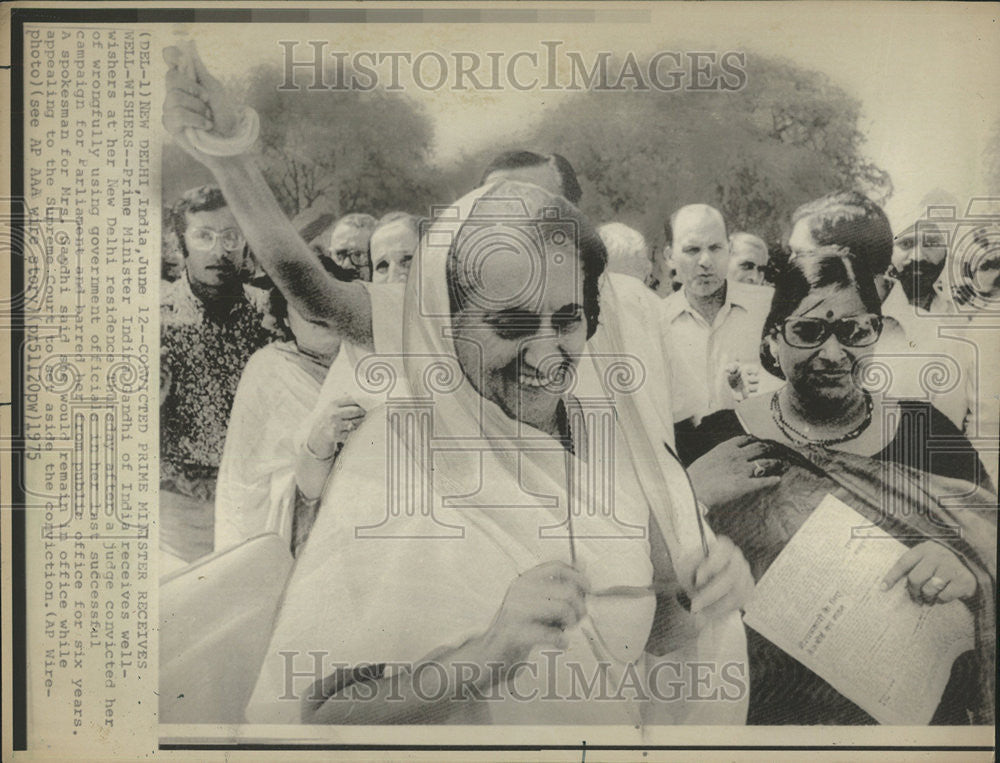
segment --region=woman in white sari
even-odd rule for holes
[[[226,549],[261,534],[272,532],[283,537],[293,550],[308,532],[315,509],[310,500],[318,496],[333,459],[326,452],[335,453],[337,448],[365,412],[346,400],[333,401],[333,385],[326,385],[327,396],[320,397],[321,386],[330,374],[331,364],[345,356],[346,342],[306,321],[272,285],[267,320],[276,334],[288,337],[283,341],[274,341],[252,355],[241,376],[230,417],[216,488],[214,542],[215,551]],[[329,260],[323,258],[324,267],[333,272]]]
[[[746,711],[745,635],[737,612],[751,591],[746,562],[731,543],[704,528],[682,467],[661,444],[671,439],[660,412],[650,408],[643,362],[623,351],[625,332],[643,332],[642,319],[621,310],[598,325],[599,287],[613,293],[616,283],[600,277],[607,257],[601,242],[574,206],[535,186],[507,181],[468,194],[425,235],[405,296],[404,353],[393,359],[370,358],[358,367],[369,383],[388,381],[387,405],[371,411],[338,458],[313,530],[293,573],[247,715],[249,722],[622,724],[636,731],[651,723],[743,723]],[[696,686],[688,667],[696,662],[717,667]]]

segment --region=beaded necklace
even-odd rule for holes
[[[825,446],[843,443],[857,438],[871,425],[874,402],[869,392],[864,391],[866,407],[865,417],[859,425],[843,435],[831,438],[812,438],[800,432],[784,419],[779,400],[779,390],[773,394],[770,407],[773,419],[781,431],[790,439],[801,443]]]

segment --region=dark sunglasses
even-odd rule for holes
[[[881,335],[883,327],[883,320],[879,315],[868,314],[830,321],[819,318],[788,318],[782,323],[781,332],[786,343],[795,348],[808,349],[819,347],[833,334],[841,345],[847,347],[863,347],[873,345]]]

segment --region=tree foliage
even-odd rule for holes
[[[429,163],[434,125],[421,106],[403,94],[383,92],[280,90],[281,72],[275,67],[257,67],[231,86],[261,113],[261,168],[289,217],[362,211],[378,215],[394,208],[425,214],[432,205],[451,202],[475,185],[484,167],[499,151],[514,148],[563,153],[577,169],[584,192],[582,207],[596,224],[614,219],[639,228],[655,246],[663,242],[663,221],[680,205],[697,202],[713,204],[723,212],[731,230],[751,230],[776,247],[787,233],[788,219],[795,206],[834,190],[856,187],[883,203],[893,192],[888,174],[865,158],[861,104],[824,75],[778,59],[748,55],[745,88],[735,92],[587,91],[573,94],[538,115],[526,114],[523,134],[455,158],[442,168]],[[164,194],[194,184],[204,171],[168,145],[165,160]],[[994,141],[995,165],[1000,166],[999,136]]]
[[[432,124],[419,105],[409,99],[380,92],[279,90],[282,74],[276,66],[260,66],[250,72],[243,85],[246,102],[256,108],[261,118],[261,168],[282,207],[292,218],[315,206],[338,216],[357,211],[379,214],[395,208],[419,212],[426,197],[435,193],[434,173],[427,161],[433,134]]]
[[[663,224],[670,212],[683,204],[701,202],[719,207],[731,229],[755,232],[775,247],[787,232],[788,218],[796,206],[831,191],[856,187],[883,203],[893,190],[888,174],[865,158],[860,103],[822,75],[778,59],[747,57],[747,86],[738,92],[589,91],[570,96],[543,116],[528,138],[531,149],[564,153],[577,170],[584,190],[582,209],[597,223],[615,219],[637,227],[656,243],[663,241]],[[493,152],[513,146],[499,146],[483,152],[476,163],[484,166]]]

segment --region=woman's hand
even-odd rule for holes
[[[695,461],[687,470],[695,489],[696,497],[710,509],[720,508],[726,504],[779,484],[781,475],[787,467],[784,461],[769,457],[770,446],[750,436],[739,436],[723,442]]]
[[[231,137],[239,124],[240,109],[225,87],[207,71],[193,43],[182,46],[172,46],[164,49],[163,56],[169,67],[166,79],[166,96],[164,101],[162,123],[177,143],[189,154],[203,164],[210,167],[216,159],[197,150],[186,137],[185,130],[191,128],[206,130],[220,137]]]
[[[561,562],[549,562],[537,566],[523,573],[510,584],[502,604],[490,628],[480,639],[485,658],[483,663],[502,662],[504,674],[500,678],[504,680],[514,677],[509,671],[528,656],[533,648],[546,644],[563,650],[569,645],[565,631],[577,624],[586,612],[585,597],[589,589],[589,582],[581,572]]]
[[[692,615],[713,619],[744,608],[752,595],[755,584],[748,563],[740,549],[727,537],[719,536],[709,543],[709,553],[695,568],[690,595]]]
[[[331,471],[332,463],[338,449],[363,420],[367,412],[348,398],[344,397],[333,401],[326,406],[313,424],[306,441],[306,447],[301,450],[297,459],[295,469],[295,478],[298,489],[304,500],[315,501],[321,496],[323,488]]]
[[[344,686],[345,671],[338,671],[316,683],[303,699],[302,716],[304,722],[335,724],[420,724],[446,722],[459,698],[479,698],[492,686],[512,679],[533,648],[542,645],[565,648],[567,641],[564,630],[576,624],[585,613],[584,598],[590,585],[582,573],[560,562],[548,562],[526,571],[511,583],[491,626],[483,635],[470,639],[458,647],[434,650],[418,662],[442,666],[444,676],[452,680],[431,700],[421,691],[415,678],[416,668],[399,672],[395,675]],[[470,664],[479,666],[471,683],[463,675]]]
[[[307,452],[321,460],[329,460],[334,457],[339,447],[347,440],[349,436],[363,421],[366,411],[349,398],[345,397],[334,400],[328,404],[317,418],[310,431],[307,440]]]
[[[900,557],[883,579],[882,590],[890,590],[904,575],[907,580],[907,588],[912,600],[923,603],[942,603],[958,599],[966,599],[974,595],[978,587],[975,576],[961,561],[957,555],[943,545],[933,541],[925,541],[909,549]]]

